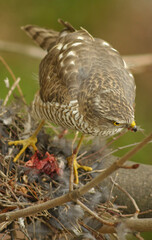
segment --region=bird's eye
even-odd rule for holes
[[[121,124],[115,121],[112,123],[116,126],[119,126]]]

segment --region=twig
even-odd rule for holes
[[[1,178],[7,179],[7,177],[0,169],[0,174]]]
[[[72,235],[69,231],[60,220],[48,212],[49,213],[47,213],[50,218],[52,218],[59,223],[64,230],[70,235]],[[40,221],[40,220],[39,219],[39,221]]]
[[[97,151],[82,158],[81,157],[81,161],[85,159],[85,160],[102,152],[108,147],[115,141],[125,134],[127,132],[125,131],[122,132],[117,136],[112,139],[112,140],[107,143]]]
[[[74,137],[74,140],[73,138],[71,146],[72,150],[72,155],[74,150],[74,148],[73,150],[74,146],[74,145],[78,137],[79,132],[77,130]]]
[[[136,146],[141,142],[138,142],[130,144],[120,147],[119,147],[112,151],[106,154],[102,157],[101,156],[100,161],[104,159],[113,154],[120,150],[121,150],[135,146]],[[150,143],[152,143],[152,141],[147,142]],[[96,160],[97,161],[99,161],[99,160],[100,159]]]
[[[71,155],[71,158],[69,166],[70,166],[70,171],[69,184],[69,192],[73,191],[74,177],[74,171],[73,167],[74,159],[74,155]]]
[[[116,220],[115,225],[115,227],[111,226],[103,225],[98,231],[102,233],[116,233],[116,229],[115,228],[117,225],[122,223],[125,224],[126,229],[129,229],[130,231],[137,232],[147,232],[152,231],[152,218],[146,218],[140,219],[131,218],[127,219],[121,220]]]
[[[87,212],[95,218],[100,222],[103,224],[110,226],[114,226],[114,223],[112,222],[107,221],[98,216],[98,215],[86,206],[79,200],[77,200],[77,204],[78,204]]]
[[[0,50],[4,51],[17,53],[25,55],[29,57],[32,57],[38,59],[42,59],[45,55],[45,51],[40,48],[30,45],[20,43],[16,43],[7,41],[4,41],[0,40]]]
[[[109,203],[111,198],[112,200],[112,193],[114,189],[114,184],[113,182],[110,192],[109,197]],[[118,176],[118,173],[116,173],[115,178],[115,182]]]
[[[132,196],[122,187],[117,183],[114,181],[112,177],[110,177],[111,180],[114,185],[120,190],[124,193],[126,194],[133,204],[136,210],[135,214],[133,215],[137,217],[140,211],[140,210],[136,202]]]
[[[21,54],[38,59],[42,59],[45,55],[45,51],[42,50],[38,47],[37,47],[30,45],[19,43],[4,41],[0,40],[0,50],[5,51],[17,53]],[[152,64],[152,54],[136,54],[138,55],[123,56],[123,58],[126,62],[129,69],[133,71],[131,72],[143,72],[146,68],[147,66],[151,66]]]
[[[0,224],[0,232],[1,232],[8,227],[11,223],[11,221],[7,221],[9,222],[4,222]]]
[[[17,77],[16,82],[15,81],[8,93],[4,101],[3,105],[6,106],[7,102],[8,102],[9,98],[14,90],[18,85],[21,79],[19,77],[18,79]]]
[[[147,66],[151,66],[152,64],[152,54],[136,54],[138,55],[123,56],[123,59],[126,61],[128,68],[132,70],[132,72],[143,72],[146,68]]]
[[[10,191],[12,195],[15,199],[17,202],[17,203],[21,203],[20,202],[11,188],[5,181],[4,183],[6,186]]]
[[[103,172],[101,173],[87,184],[79,188],[60,197],[54,198],[56,199],[49,200],[40,204],[34,205],[21,210],[15,211],[8,213],[0,214],[0,222],[7,221],[11,221],[20,217],[26,217],[37,213],[63,204],[67,202],[74,201],[78,201],[76,200],[87,192],[92,188],[96,186],[107,177],[115,171],[122,165],[130,158],[149,142],[152,138],[152,133],[144,139],[139,145],[134,148],[129,152],[117,161],[115,162]],[[152,228],[152,219],[149,220],[150,225],[145,228],[147,229]]]
[[[142,238],[139,232],[137,233],[135,233],[135,237],[139,240],[144,240],[144,238]]]
[[[24,219],[25,218],[19,218],[18,220],[18,224],[21,232],[26,236],[28,240],[32,240],[31,239],[25,226]]]
[[[93,229],[91,226],[89,226],[86,224],[81,220],[79,220],[80,225],[84,227],[82,228],[84,228],[88,231],[86,232],[90,232],[95,238],[96,236],[96,239],[101,240],[103,240],[102,233],[99,233],[98,230]]]
[[[50,123],[46,121],[46,128],[48,129],[52,129],[56,135],[59,135],[59,130],[58,132],[57,127],[54,126]],[[56,137],[56,136],[55,135],[55,137]]]
[[[17,80],[13,72],[7,63],[2,56],[0,56],[0,60],[3,64],[12,77],[12,78],[14,81],[15,83]],[[19,85],[20,84],[17,84],[17,88],[20,95],[23,100],[23,101],[26,105],[25,97],[24,99],[23,93]]]

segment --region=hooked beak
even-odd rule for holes
[[[135,121],[133,121],[130,126],[129,129],[130,130],[136,132],[137,131],[137,127]]]

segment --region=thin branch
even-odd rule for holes
[[[110,177],[111,180],[114,185],[120,190],[124,193],[126,194],[133,204],[136,210],[135,214],[134,214],[137,218],[138,213],[139,215],[140,210],[136,202],[132,196],[123,188],[117,183],[114,181],[112,177]]]
[[[0,56],[0,60],[3,64],[12,77],[12,78],[14,81],[15,83],[17,80],[13,72],[7,63],[2,56]],[[20,95],[23,100],[24,103],[26,104],[25,98],[24,98],[22,90],[19,85],[19,84],[18,82],[17,87],[18,91]]]
[[[19,218],[17,223],[18,223],[20,230],[27,238],[28,240],[32,240],[31,239],[25,226],[24,219],[25,218]]]
[[[21,79],[19,77],[18,79],[17,77],[16,82],[15,81],[8,93],[4,101],[3,105],[6,106],[7,102],[8,102],[9,98],[14,90],[18,85]]]
[[[20,204],[20,202],[15,194],[9,185],[9,183],[8,185],[5,181],[4,183],[6,186],[10,191],[13,197],[15,198],[16,202]]]
[[[137,233],[135,233],[135,237],[139,240],[144,240],[144,238],[142,238],[139,232]]]
[[[103,225],[98,231],[101,233],[116,233],[116,229],[115,228],[118,225],[122,223],[125,225],[125,228],[131,231],[136,232],[147,232],[152,231],[152,218],[142,218],[144,219],[128,218],[130,219],[118,220],[115,222],[115,227],[114,227],[112,226]]]
[[[0,169],[0,174],[1,178],[7,179],[7,177]]]
[[[38,59],[42,59],[45,55],[45,51],[44,51],[38,47],[37,47],[30,45],[20,43],[16,43],[7,41],[4,41],[0,40],[0,50],[3,51],[12,52],[21,54]],[[129,69],[133,72],[141,72],[145,71],[146,67],[151,66],[152,64],[152,54],[136,54],[138,55],[133,55],[123,56],[123,58],[126,62]]]
[[[144,240],[144,238],[140,235],[139,231],[138,233],[135,233],[135,237],[140,240]]]
[[[131,71],[136,73],[137,72],[141,72],[145,71],[146,67],[151,66],[152,64],[152,54],[136,54],[138,55],[123,56],[123,58],[126,62],[128,67]]]
[[[103,172],[101,173],[96,177],[88,183],[82,187],[66,194],[60,197],[50,200],[47,201],[40,204],[35,205],[17,211],[13,211],[8,213],[0,214],[0,222],[7,221],[12,221],[20,217],[26,217],[37,213],[46,210],[63,204],[67,202],[73,201],[77,201],[78,198],[86,193],[92,188],[96,186],[102,181],[115,171],[121,166],[130,158],[149,142],[152,138],[152,133],[144,139],[141,143],[121,158],[115,162]],[[151,225],[152,223],[152,218],[151,220]]]
[[[16,43],[7,41],[4,41],[0,40],[0,50],[4,51],[17,53],[25,55],[29,57],[34,57],[32,58],[40,59],[44,57],[45,55],[45,51],[40,48],[30,45],[20,43]]]
[[[95,155],[96,155],[102,152],[114,142],[126,133],[126,131],[122,131],[120,134],[112,138],[112,140],[107,143],[97,151],[86,156],[82,158],[81,159],[82,162],[85,158],[85,160],[94,156]]]
[[[107,221],[104,219],[103,219],[100,217],[94,212],[85,205],[79,200],[77,200],[77,204],[78,204],[87,212],[95,218],[100,222],[103,224],[110,226],[114,226],[114,223],[112,222]]]
[[[113,183],[110,191],[109,198],[109,203],[112,198],[112,194],[114,189],[114,183]],[[118,173],[116,173],[115,176],[115,182],[118,176]],[[111,178],[112,178],[112,177],[111,176]]]
[[[130,144],[119,147],[113,150],[106,154],[102,157],[100,158],[101,161],[111,155],[121,150],[132,147],[136,146],[141,142],[136,142],[131,144]],[[152,141],[149,141],[148,144],[151,143],[152,143]],[[95,161],[99,161],[99,159],[97,160]]]

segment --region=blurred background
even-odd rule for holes
[[[35,1],[29,0],[24,1],[16,0],[10,0],[9,1],[0,0],[0,40],[16,43],[29,44],[35,46],[31,39],[20,29],[20,27],[29,24],[33,24],[59,30],[62,28],[57,21],[58,17],[70,22],[75,28],[84,27],[94,36],[104,39],[110,43],[123,55],[128,55],[152,53],[152,1],[146,0],[129,0],[125,1],[119,0],[116,1],[112,0],[107,1],[105,0],[86,0],[80,1],[72,0],[39,0]],[[147,67],[146,71],[135,73],[135,78],[137,87],[136,108],[136,123],[145,131],[134,133],[129,132],[123,137],[114,143],[114,147],[126,145],[139,141],[152,130],[152,67]],[[28,104],[30,104],[38,87],[38,70],[40,59],[37,59],[18,53],[1,50],[0,55],[4,58],[13,71],[16,77],[20,77],[21,79],[20,85]],[[134,156],[132,160],[144,163],[151,164],[152,160],[152,145],[148,144],[144,149]],[[0,61],[0,98],[4,98],[9,90],[5,87],[4,79],[9,78],[11,84],[14,82],[8,72],[2,63]],[[122,155],[130,149],[124,149],[116,153],[116,155]],[[14,93],[18,94],[17,89]]]
[[[152,53],[152,1],[148,0],[129,0],[125,1],[119,0],[116,1],[112,0],[85,0],[81,1],[75,0],[36,0],[38,1],[30,0],[23,1],[17,0],[8,0],[10,1],[0,0],[0,40],[7,41],[15,43],[28,44],[35,46],[31,39],[19,28],[27,24],[33,24],[59,30],[62,28],[57,21],[59,17],[71,23],[75,28],[84,27],[94,36],[104,39],[110,43],[123,55],[128,55]],[[114,143],[114,147],[119,147],[140,141],[142,139],[152,130],[152,67],[148,66],[145,72],[139,72],[134,75],[135,77],[137,87],[136,108],[136,121],[139,126],[144,129],[144,132],[133,133],[129,132]],[[12,69],[16,77],[20,77],[21,79],[20,85],[28,104],[30,104],[38,87],[38,70],[40,59],[36,59],[22,54],[6,51],[1,49],[0,54]],[[10,81],[10,85],[12,85],[13,81],[10,75],[2,63],[0,61],[0,99],[4,99],[8,91],[4,82],[7,77]],[[147,146],[132,158],[132,160],[143,163],[150,164],[152,163],[152,144],[148,144]],[[122,155],[130,149],[124,149],[116,153],[116,155]],[[147,235],[145,239],[151,239],[150,235]],[[15,94],[19,94],[16,90]]]

